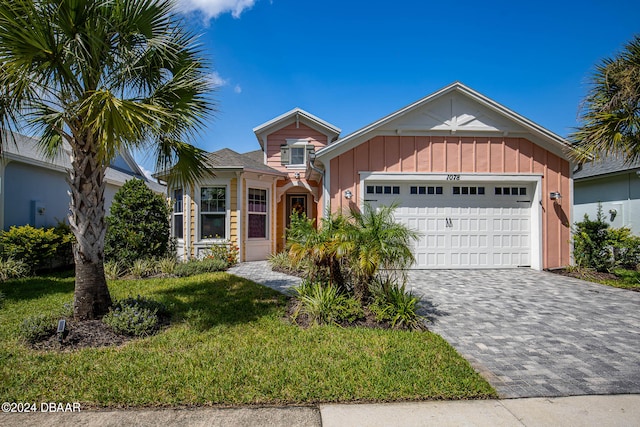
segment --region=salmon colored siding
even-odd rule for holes
[[[570,230],[569,226],[570,210],[570,166],[567,161],[526,139],[509,137],[483,138],[448,136],[377,136],[330,160],[330,202],[333,212],[348,208],[347,200],[342,196],[347,189],[355,195],[348,204],[356,203],[364,197],[359,187],[360,179],[359,172],[421,172],[444,173],[539,174],[543,175],[541,192],[542,196],[543,269],[570,265]],[[567,197],[555,203],[548,196],[551,191],[558,191]]]
[[[280,146],[285,145],[287,139],[309,139],[308,143],[314,145],[317,150],[327,145],[327,137],[321,133],[301,123],[293,123],[269,135],[268,134],[266,147],[267,161],[267,165],[278,170],[287,170],[281,165]]]

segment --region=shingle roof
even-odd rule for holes
[[[263,159],[263,152],[260,150],[253,151],[242,154],[236,152],[228,148],[223,148],[223,149],[207,154],[207,162],[208,166],[214,169],[239,169],[263,172],[273,174],[281,174],[283,173],[264,164]]]
[[[574,180],[578,180],[598,176],[636,170],[640,170],[640,160],[630,163],[626,163],[624,158],[621,156],[609,156],[607,157],[603,157],[597,160],[583,164],[579,170],[575,171],[573,176]]]
[[[71,148],[65,143],[62,149],[57,153],[53,159],[46,156],[38,145],[38,139],[13,132],[14,140],[7,134],[2,148],[4,156],[17,161],[27,162],[62,171],[67,170],[71,168]],[[109,181],[121,185],[128,180],[134,177],[144,180],[153,191],[164,194],[166,186],[152,181],[143,176],[136,173],[131,173],[108,167],[106,171],[105,178]]]

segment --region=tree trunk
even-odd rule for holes
[[[78,320],[96,319],[106,314],[112,303],[104,272],[104,242],[106,230],[104,202],[105,178],[106,166],[100,161],[91,137],[86,137],[81,141],[76,139],[72,145],[72,167],[70,171],[70,178],[71,198],[69,222],[76,239],[74,247],[75,273],[74,318]]]

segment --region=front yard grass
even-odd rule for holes
[[[73,299],[73,277],[56,276],[16,280],[0,284],[0,290],[6,297],[0,311],[0,400],[12,402],[79,402],[85,407],[126,407],[263,404],[302,404],[329,402],[488,398],[496,397],[496,391],[445,341],[434,333],[323,326],[304,330],[283,320],[287,298],[271,289],[225,273],[213,273],[178,279],[123,280],[110,282],[110,291],[115,299],[141,295],[164,302],[172,312],[171,325],[153,336],[132,341],[120,347],[106,347],[62,352],[33,350],[19,338],[19,325],[25,317],[45,313],[58,313],[64,304]]]
[[[616,269],[612,272],[615,274],[616,278],[604,279],[597,278],[593,281],[603,284],[620,288],[633,290],[640,291],[640,271],[621,269]]]

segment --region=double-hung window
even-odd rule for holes
[[[305,167],[311,153],[315,152],[315,147],[306,139],[294,140],[288,139],[286,144],[281,146],[281,164],[296,168],[300,168]]]
[[[222,239],[226,238],[226,186],[215,186],[213,187],[202,187],[200,201],[200,239],[218,238]]]
[[[267,199],[267,190],[263,189],[249,188],[248,191],[248,238],[267,238],[267,208],[268,204]]]
[[[173,196],[174,201],[173,204],[173,236],[179,239],[182,239],[184,234],[183,224],[183,189],[174,189]]]

